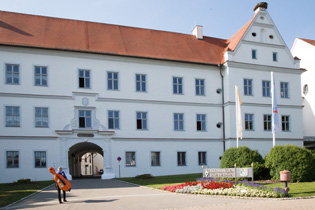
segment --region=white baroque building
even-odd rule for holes
[[[292,47],[291,50],[292,55],[300,59],[301,67],[306,69],[306,72],[302,74],[301,79],[302,90],[303,102],[303,114],[304,136],[304,145],[306,148],[315,149],[315,129],[314,131],[315,123],[315,118],[314,114],[315,106],[315,88],[313,79],[315,78],[315,60],[314,62],[315,54],[315,41],[313,40],[300,38],[296,38]]]
[[[209,37],[202,35],[202,26],[196,26],[192,35],[81,21],[5,12],[0,11],[0,59],[2,64],[0,88],[1,116],[0,182],[4,183],[26,178],[34,180],[48,180],[53,178],[46,168],[62,166],[70,179],[81,176],[83,171],[81,160],[88,153],[99,153],[103,158],[103,168],[102,180],[117,177],[130,177],[146,173],[156,176],[173,174],[200,173],[202,165],[213,168],[220,166],[220,158],[225,150],[236,145],[235,118],[235,84],[239,87],[242,100],[243,138],[239,143],[259,151],[264,157],[272,147],[271,119],[270,72],[273,71],[275,75],[279,117],[279,128],[276,144],[292,144],[303,146],[303,130],[301,88],[300,78],[303,71],[299,66],[299,60],[294,59],[282,38],[266,9],[266,5],[256,6],[253,18],[233,36],[228,40]]]

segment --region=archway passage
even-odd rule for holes
[[[68,153],[69,163],[69,171],[73,179],[74,178],[101,178],[102,173],[104,164],[104,156],[102,148],[95,144],[88,142],[84,142],[73,145],[70,149]]]

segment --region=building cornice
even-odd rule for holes
[[[302,69],[290,68],[285,67],[271,66],[255,64],[239,62],[231,61],[226,61],[226,63],[227,67],[231,67],[238,68],[256,70],[267,71],[282,72],[294,74],[301,74],[306,70]]]
[[[51,95],[37,94],[32,94],[16,93],[8,93],[0,92],[0,97],[12,97],[29,98],[37,98],[54,99],[71,100],[73,100],[72,96],[55,95]]]
[[[270,107],[272,106],[271,102],[270,104],[258,103],[250,103],[244,102],[243,101],[242,106],[246,106],[263,107]],[[284,105],[278,104],[276,105],[280,108],[290,108],[301,109],[305,106],[301,105]],[[229,101],[227,102],[225,102],[224,106],[235,105],[235,102]]]
[[[0,136],[0,139],[3,139],[8,140],[6,139],[15,140],[19,140],[23,139],[24,140],[44,140],[42,139],[47,140],[54,140],[58,139],[58,136]]]

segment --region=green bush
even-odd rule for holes
[[[17,184],[26,184],[31,183],[31,179],[19,179],[18,181],[17,179]]]
[[[141,179],[148,179],[155,178],[150,174],[141,174],[143,175],[138,175],[134,178]]]
[[[291,176],[290,181],[293,182],[306,182],[315,180],[315,157],[310,150],[300,147],[294,145],[290,145],[280,146],[274,146],[265,158],[265,166],[270,169],[270,174],[273,180],[280,180],[280,171],[287,170],[291,172]]]
[[[236,148],[232,147],[225,151],[221,159],[220,167],[223,168],[233,168],[235,163],[237,164],[237,167],[251,167],[251,164],[254,163],[254,179],[268,179],[269,177],[269,171],[265,168],[264,164],[264,160],[257,150],[250,150],[248,147],[244,146]]]

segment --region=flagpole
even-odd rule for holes
[[[275,133],[273,133],[273,147],[275,147]]]
[[[236,113],[235,111],[236,121],[236,130],[235,128],[236,134],[236,147],[238,148],[239,139],[238,134],[238,119],[237,115],[238,117],[238,113],[237,98],[237,86],[235,86],[235,107]]]
[[[277,104],[276,97],[275,84],[274,75],[272,71],[271,73],[271,82],[272,88],[271,86],[272,93],[271,91],[272,97],[272,125],[273,141],[273,147],[275,147],[276,143],[275,134],[278,129],[278,115]]]

